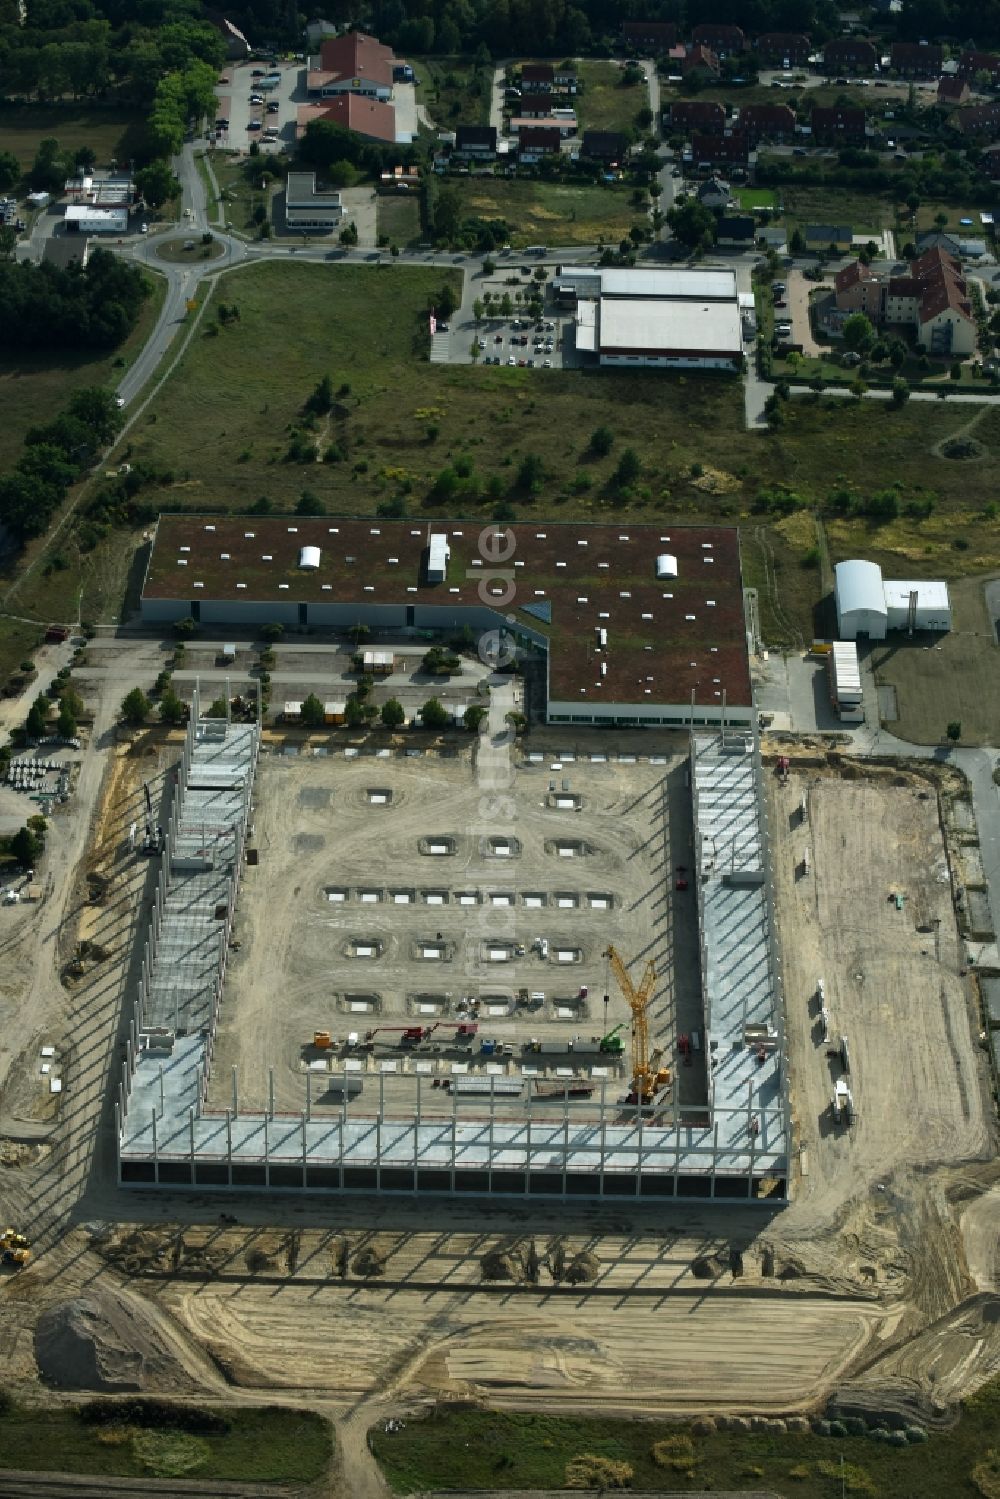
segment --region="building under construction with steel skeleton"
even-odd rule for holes
[[[623,1106],[618,1085],[603,1078],[585,1116],[568,1096],[555,1119],[550,1106],[533,1113],[529,1086],[524,1117],[510,1119],[497,1112],[499,1085],[473,1097],[431,1093],[431,1079],[416,1076],[415,1107],[394,1110],[382,1072],[355,1099],[345,1085],[339,1109],[313,1113],[309,1073],[305,1073],[300,1113],[275,1113],[272,1084],[266,1109],[242,1109],[234,1070],[230,1108],[208,1108],[207,1098],[232,925],[246,855],[260,726],[200,718],[197,688],[173,796],[116,1102],[119,1183],[124,1186],[317,1192],[498,1194],[515,1196],[754,1201],[784,1199],[789,1177],[790,1127],[783,1010],[776,950],[764,795],[756,737],[745,731],[693,732],[690,747],[701,977],[708,1084],[708,1107],[684,1108],[673,1098],[653,1109]]]

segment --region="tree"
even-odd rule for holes
[[[65,707],[77,724],[84,710],[84,704],[78,692],[67,682],[63,687],[59,699],[61,707]]]
[[[310,693],[302,703],[300,713],[301,723],[308,728],[315,728],[322,727],[325,721],[324,705],[315,694]]]
[[[60,706],[56,729],[58,736],[66,740],[75,738],[77,733],[77,725],[76,720],[66,701],[64,699]]]
[[[45,138],[40,143],[29,173],[29,180],[32,190],[59,194],[69,173],[69,164],[61,152],[58,141],[54,138]]]
[[[197,629],[197,623],[193,617],[189,615],[178,619],[173,622],[173,628],[175,636],[181,641],[194,635]]]
[[[352,221],[339,233],[339,241],[342,246],[349,247],[357,245],[359,237],[356,223]]]
[[[906,379],[902,377],[896,377],[892,383],[892,399],[894,404],[898,406],[903,406],[908,400],[910,396],[910,386]]]
[[[478,732],[483,721],[488,715],[488,709],[480,704],[470,704],[464,711],[463,720],[465,728],[472,732]]]
[[[47,729],[47,721],[50,707],[49,700],[43,695],[38,695],[28,712],[25,725],[25,732],[30,740],[39,740],[45,736]]]
[[[317,495],[307,489],[302,491],[295,507],[295,513],[300,516],[316,516],[324,514],[324,505]]]
[[[345,710],[345,720],[348,727],[357,727],[363,724],[366,719],[365,706],[356,694],[352,694],[346,699]]]
[[[481,298],[477,297],[474,301],[473,306],[474,320],[477,325],[482,321],[484,310],[484,304]]]
[[[163,692],[159,706],[159,713],[162,721],[169,725],[177,725],[183,723],[187,716],[187,707],[171,686]]]
[[[170,199],[179,196],[181,189],[181,184],[172,171],[168,161],[164,159],[156,159],[135,173],[136,186],[145,203],[152,208],[157,208]]]
[[[212,701],[204,716],[215,719],[223,719],[227,717],[227,703],[225,698],[219,697]]]
[[[863,353],[870,349],[876,340],[876,334],[875,329],[869,318],[863,313],[858,312],[847,318],[843,326],[842,333],[845,347],[858,353]]]
[[[695,198],[683,198],[667,212],[667,221],[675,238],[691,250],[710,247],[714,243],[716,234],[716,220],[713,214]]]
[[[806,244],[803,233],[797,227],[793,232],[788,243],[789,253],[793,256],[803,256],[806,252]]]
[[[589,445],[590,451],[600,457],[606,456],[611,450],[614,440],[614,432],[608,427],[603,425],[596,428],[591,435]]]
[[[615,481],[619,487],[625,487],[635,482],[641,472],[641,463],[637,454],[632,448],[626,448],[622,453],[615,474]]]
[[[957,743],[961,736],[962,730],[962,726],[961,721],[950,721],[946,727],[946,736],[953,744]]]
[[[518,486],[523,489],[534,491],[540,486],[545,474],[543,462],[537,454],[527,453],[523,457],[518,470],[517,479]]]
[[[389,698],[381,705],[380,716],[382,724],[388,728],[399,728],[405,723],[405,711],[399,701],[394,698]]]
[[[305,403],[305,411],[320,415],[326,414],[331,410],[334,400],[334,393],[331,376],[327,373],[322,376]]]
[[[282,637],[284,630],[284,625],[278,621],[269,621],[262,626],[260,632],[261,637],[268,641],[277,641]]]
[[[445,281],[442,286],[437,296],[437,304],[436,309],[438,317],[442,319],[448,319],[456,311],[458,304],[455,292],[450,282]]]
[[[12,151],[0,151],[0,193],[6,193],[17,187],[22,177],[22,170],[17,156]]]
[[[431,698],[425,703],[420,711],[422,723],[426,728],[436,730],[443,729],[448,726],[451,720],[451,716],[442,704],[437,698]]]
[[[149,714],[151,705],[148,698],[139,687],[135,687],[124,698],[121,705],[121,715],[125,722],[131,726],[137,727],[144,723]]]
[[[17,232],[13,225],[1,225],[0,230],[0,259],[8,261],[14,258],[17,242]]]
[[[44,842],[42,838],[25,825],[10,840],[9,849],[14,858],[25,868],[33,868],[40,858],[44,850]]]

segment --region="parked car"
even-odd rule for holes
[[[250,94],[248,102],[252,105],[260,105],[264,103],[263,96],[259,94]]]
[[[251,131],[262,129],[262,123],[258,120],[252,120],[248,122],[247,129]]]
[[[450,324],[445,321],[437,323],[437,330],[446,332],[450,331]]]
[[[517,362],[514,356],[510,355],[507,360],[507,365],[512,367],[516,366]]]
[[[543,368],[552,368],[552,361],[550,358],[546,358],[543,363]]]
[[[252,69],[251,77],[256,78],[261,78],[265,76],[265,70],[260,68]]]
[[[497,334],[494,339],[495,344],[503,344],[503,334]]]

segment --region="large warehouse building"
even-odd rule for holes
[[[596,356],[600,365],[610,367],[739,369],[743,356],[743,317],[735,270],[726,268],[707,270],[673,269],[608,269],[565,272],[555,284],[556,299],[576,306],[576,347],[579,352]]]
[[[174,513],[160,517],[140,599],[144,621],[156,625],[191,616],[203,625],[256,626],[274,620],[293,630],[345,631],[360,623],[389,636],[455,630],[496,631],[520,650],[545,657],[548,722],[676,726],[693,725],[751,726],[753,715],[738,538],[736,528],[532,523],[500,529],[475,523],[218,517]]]
[[[835,597],[840,638],[851,641],[865,635],[869,640],[883,640],[889,630],[928,631],[948,632],[951,628],[951,609],[947,583],[942,580],[884,580],[879,565],[866,560],[852,559],[838,564],[835,569]]]

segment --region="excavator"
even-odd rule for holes
[[[658,1089],[670,1083],[670,1070],[656,1066],[661,1054],[659,1050],[651,1051],[649,1044],[647,1012],[656,978],[655,964],[648,959],[640,985],[635,987],[620,956],[613,945],[609,945],[604,955],[608,960],[621,990],[630,1007],[633,1019],[632,1034],[632,1090],[627,1101],[646,1103],[652,1100]]]

